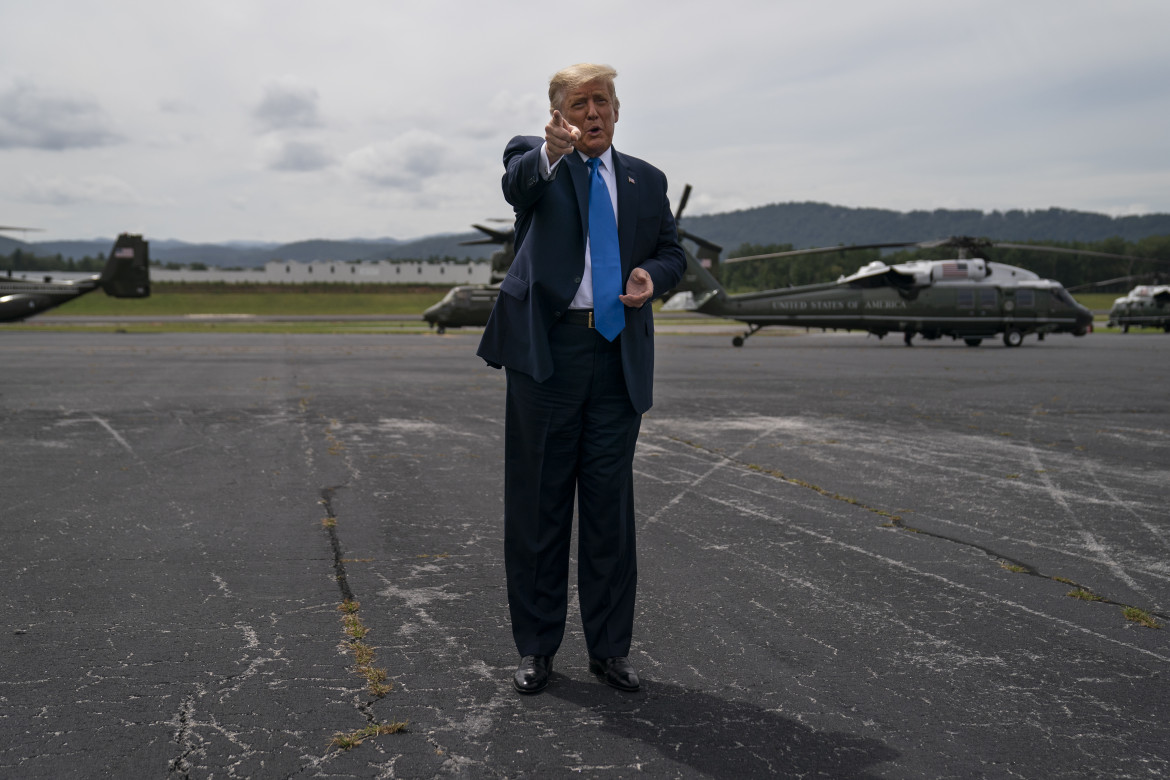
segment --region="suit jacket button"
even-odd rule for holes
[[[574,280],[574,284],[580,284],[582,280],[581,277],[575,277]]]
[[[554,311],[554,317],[559,318],[563,316],[563,313],[559,311]]]

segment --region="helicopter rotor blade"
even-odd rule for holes
[[[814,248],[729,258],[722,261],[724,263],[734,263],[752,260],[769,259],[817,254],[823,254],[847,251],[868,249],[901,248],[919,246],[916,242],[898,242],[896,243],[882,243]]]
[[[679,221],[687,203],[693,186],[688,183],[685,185],[683,193],[681,197],[680,202],[675,214],[675,218],[676,222]]]
[[[1165,260],[1154,258],[1115,254],[1095,251],[1026,244],[999,242],[994,242],[989,245],[998,248],[1003,248],[1025,250],[1031,250],[1054,253],[1064,253],[1109,259],[1132,260],[1161,263],[1170,263],[1170,260]]]
[[[723,247],[710,241],[690,233],[684,229],[678,228],[678,235],[680,239],[689,239],[699,246],[706,249],[719,253],[723,251]]]
[[[1039,245],[992,241],[987,239],[964,236],[957,236],[952,238],[914,242],[879,243],[805,249],[740,257],[727,258],[722,262],[729,263],[742,262],[750,260],[771,259],[786,257],[867,249],[908,248],[930,249],[947,247],[962,250],[975,250],[993,248],[1032,250],[1054,253],[1076,254],[1107,259],[1135,260],[1159,263],[1170,263],[1170,261],[1160,259]]]
[[[512,237],[513,229],[503,230],[498,230],[478,224],[473,224],[474,227],[487,235],[485,237],[459,242],[460,245],[506,244]]]
[[[1129,282],[1134,280],[1149,279],[1157,274],[1152,273],[1129,275],[1101,281],[1097,282],[1084,284],[1066,288],[1067,291],[1072,292],[1106,286],[1124,282]]]
[[[975,250],[993,248],[1029,250],[1061,254],[1075,254],[1107,259],[1138,260],[1157,262],[1170,262],[1165,260],[1101,252],[1035,244],[1028,244],[994,241],[989,239],[966,236],[957,236],[946,239],[921,242],[915,245],[919,248],[929,248],[948,247],[969,250]]]

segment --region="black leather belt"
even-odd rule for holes
[[[566,324],[595,328],[593,313],[593,309],[570,309],[564,315],[560,321]]]

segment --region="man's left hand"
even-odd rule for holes
[[[653,297],[654,287],[650,274],[644,268],[638,267],[633,269],[626,285],[626,293],[619,296],[619,300],[626,306],[632,308],[639,308]]]

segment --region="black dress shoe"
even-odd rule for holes
[[[615,657],[607,659],[599,659],[591,657],[589,663],[589,671],[603,678],[606,683],[612,687],[628,692],[637,691],[640,686],[640,681],[636,672],[626,657]]]
[[[514,675],[513,683],[517,691],[524,694],[534,694],[540,692],[547,686],[552,668],[552,656],[534,655],[529,655],[522,658]]]

